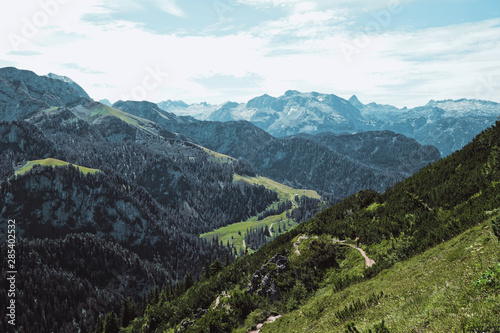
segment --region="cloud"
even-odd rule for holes
[[[299,0],[235,0],[236,2],[241,4],[260,7],[277,6],[288,6],[293,5],[299,2]]]
[[[476,88],[486,80],[499,78],[498,56],[500,49],[500,19],[487,20],[423,29],[412,27],[395,28],[391,26],[372,33],[364,45],[355,44],[361,33],[352,27],[355,9],[348,6],[361,1],[340,1],[333,6],[325,1],[306,1],[240,0],[248,5],[270,7],[259,9],[251,9],[254,16],[247,25],[239,25],[219,33],[212,31],[201,34],[169,32],[161,32],[145,29],[142,23],[132,20],[136,16],[113,16],[118,11],[134,11],[148,18],[147,2],[125,1],[123,8],[110,0],[89,0],[85,2],[72,2],[65,7],[18,53],[12,51],[4,37],[0,36],[0,57],[3,65],[13,65],[43,74],[51,72],[70,77],[84,88],[95,99],[117,100],[146,85],[153,89],[147,89],[145,99],[156,101],[171,99],[197,102],[205,100],[214,104],[230,100],[242,102],[264,93],[279,95],[290,89],[331,93],[346,97],[356,93],[362,100],[412,106],[425,104],[429,99],[475,97]],[[183,7],[175,9],[176,3],[171,1],[170,15],[177,13],[170,21],[183,22],[190,20],[193,13],[187,3],[182,3]],[[0,21],[2,31],[19,31],[19,23],[24,15],[20,5],[11,4],[18,18]],[[83,15],[112,15],[98,24],[94,21],[82,19]],[[346,44],[354,46],[356,50],[348,62],[341,46]],[[151,78],[151,69],[169,74],[154,82]],[[226,15],[237,15],[239,11],[250,10],[241,4]],[[498,100],[500,92],[489,97]]]
[[[92,74],[103,74],[106,72],[102,71],[95,70],[85,67],[81,66],[75,63],[65,63],[61,65],[61,66],[68,69],[74,69],[79,71],[83,73]]]

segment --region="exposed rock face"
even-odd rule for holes
[[[122,187],[120,194],[115,191],[120,188],[109,182],[105,175],[84,175],[74,168],[64,168],[40,167],[9,182],[1,183],[2,198],[0,200],[2,218],[17,218],[23,222],[18,225],[19,232],[31,237],[58,237],[73,232],[91,232],[128,246],[153,245],[158,241],[161,233],[160,224],[166,217],[153,211],[160,209],[154,202],[146,204],[146,200],[136,198]],[[138,190],[137,197],[146,195]],[[158,221],[155,225],[152,221]]]
[[[44,151],[47,155],[53,151],[51,142],[45,138],[42,132],[35,126],[26,122],[13,122],[9,123],[0,121],[0,152],[6,150],[11,149],[15,152],[22,152],[26,153],[30,156],[35,156],[29,152],[37,152],[37,158],[40,151]]]
[[[62,81],[71,85],[80,96],[90,99],[90,97],[83,88],[71,79],[65,76],[61,76],[56,74],[50,73],[46,76],[52,79],[54,79]]]
[[[8,121],[26,119],[35,112],[55,106],[66,106],[71,107],[83,102],[89,98],[82,88],[78,89],[70,83],[61,80],[48,77],[39,76],[30,71],[16,69],[11,67],[0,68],[0,119]]]
[[[227,102],[229,103],[224,104],[221,108],[210,115],[209,120],[212,121],[220,121],[224,122],[225,121],[229,121],[233,120],[232,115],[233,109],[235,109],[240,105],[237,103],[231,102]]]
[[[281,274],[289,269],[289,261],[287,257],[280,255],[274,255],[268,262],[252,275],[251,280],[247,288],[247,292],[256,293],[261,296],[265,296],[269,297],[273,301],[279,300],[280,293],[276,285],[275,279]]]

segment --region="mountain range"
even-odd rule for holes
[[[421,169],[442,171],[427,166],[440,159],[439,150],[395,131],[379,128],[379,123],[372,121],[372,131],[363,132],[359,124],[367,124],[368,113],[390,107],[367,104],[364,109],[354,98],[347,101],[333,95],[307,94],[290,91],[280,98],[262,96],[245,104],[229,103],[217,108],[205,103],[189,105],[179,101],[162,103],[119,101],[113,104],[96,102],[76,83],[69,78],[53,74],[41,76],[29,71],[9,67],[0,69],[0,217],[1,221],[16,220],[18,271],[23,272],[23,279],[17,286],[19,304],[18,324],[25,332],[88,331],[112,321],[113,313],[124,312],[129,320],[121,321],[125,328],[135,316],[141,317],[135,322],[149,332],[160,326],[172,328],[189,314],[203,319],[213,291],[201,292],[183,305],[194,308],[178,308],[170,302],[183,297],[197,281],[204,284],[228,267],[246,265],[245,274],[252,274],[265,263],[243,255],[251,250],[243,244],[239,253],[234,243],[221,243],[218,238],[206,239],[199,236],[241,222],[251,231],[259,216],[274,219],[259,234],[259,246],[277,237],[277,242],[257,251],[254,258],[264,258],[279,244],[304,230],[318,233],[319,220],[333,236],[337,230],[321,219],[301,224],[302,218],[296,218],[291,235],[278,236],[273,226],[298,216],[310,216],[328,205],[342,201],[350,206],[340,212],[337,205],[321,216],[340,216],[346,231],[338,236],[354,238],[353,232],[362,236],[371,244],[393,236],[403,243],[424,248],[440,239],[440,231],[426,238],[422,233],[433,225],[420,222],[421,211],[404,211],[406,205],[440,213],[436,226],[443,220],[450,221],[446,229],[452,234],[472,224],[442,211],[451,204],[438,198],[446,193],[463,193],[459,198],[475,200],[491,190],[482,178],[496,180],[496,156],[488,149],[496,140],[491,130],[477,139],[474,147],[482,147],[483,156],[469,148],[460,154],[463,167],[455,166],[460,176],[477,177],[477,186],[435,182],[443,190],[418,192],[419,185],[408,179],[405,193],[392,188]],[[449,101],[434,104],[401,116],[399,123],[411,127],[429,110],[440,115],[436,122],[448,122],[457,102]],[[313,273],[316,264],[326,267],[343,257],[342,252],[332,257],[314,245],[310,263],[303,263]],[[497,111],[494,102],[477,102],[477,127]],[[315,288],[323,273],[309,277],[296,271],[309,293]],[[230,280],[244,288],[247,282],[231,268]],[[376,230],[375,239],[355,225],[354,213],[368,230]],[[463,120],[468,118],[471,101],[463,101]],[[300,189],[316,190],[312,198],[297,195]],[[466,173],[475,168],[475,159],[484,164],[483,172]],[[211,109],[209,120],[200,120],[193,116]],[[387,203],[389,215],[371,216]],[[426,242],[421,245],[409,235],[410,231]],[[366,221],[374,217],[383,221],[373,226]],[[185,113],[166,112],[163,108],[183,109]],[[2,257],[2,275],[6,274],[6,257]],[[278,258],[265,267],[284,264]],[[170,309],[174,311],[168,324],[164,320]],[[6,332],[11,328],[3,321],[0,330]],[[292,277],[282,285],[286,294]],[[434,179],[431,172],[417,179]],[[7,237],[7,227],[0,230],[2,239]],[[232,120],[243,113],[250,119]],[[449,142],[446,130],[438,133]],[[457,208],[462,203],[447,197]],[[432,200],[441,202],[439,207],[428,204]],[[234,233],[244,238],[245,228]],[[6,298],[6,288],[1,288],[0,297]],[[285,119],[293,120],[287,130]],[[2,242],[2,252],[7,251],[6,242]],[[394,213],[391,207],[397,207],[402,213]],[[279,300],[278,294],[273,293],[272,300]],[[5,317],[5,308],[1,308],[0,316]],[[159,310],[156,305],[172,307]]]
[[[246,120],[277,137],[295,135],[300,133],[315,134],[326,132],[341,134],[380,130],[389,130],[416,139],[420,144],[437,146],[442,156],[446,156],[459,149],[469,142],[486,127],[492,125],[500,116],[500,104],[488,101],[463,99],[455,100],[431,101],[424,106],[409,109],[373,103],[364,104],[354,95],[348,101],[333,94],[323,94],[315,92],[306,93],[290,90],[280,97],[273,97],[266,94],[252,99],[246,103],[228,102],[214,109],[214,105],[207,105],[205,109],[199,105],[190,106],[182,102],[162,102],[157,105],[164,110],[178,114],[191,115],[201,120],[222,121]]]
[[[439,153],[435,147],[419,145],[416,141],[390,131],[375,131],[352,135],[338,135],[325,133],[317,136],[299,135],[281,138],[276,138],[248,121],[201,121],[189,116],[178,116],[163,110],[153,103],[145,102],[118,101],[112,106],[127,113],[156,122],[171,132],[181,133],[200,145],[223,154],[247,161],[260,174],[296,188],[309,188],[341,198],[365,188],[371,188],[381,191],[412,174],[425,165],[439,159]]]

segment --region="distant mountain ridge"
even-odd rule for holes
[[[448,155],[464,146],[476,135],[496,121],[500,115],[500,104],[495,102],[465,99],[436,101],[432,100],[424,106],[408,109],[374,103],[364,104],[354,95],[348,100],[329,94],[321,94],[316,92],[304,93],[289,89],[283,96],[275,97],[266,94],[252,99],[246,103],[229,102],[219,106],[207,106],[204,112],[198,107],[196,112],[191,114],[196,118],[202,120],[223,121],[246,120],[277,137],[295,135],[300,133],[317,134],[324,132],[331,132],[339,134],[378,130],[388,130],[414,138],[422,144],[437,146],[442,156]],[[170,107],[164,110],[176,113],[178,109]],[[189,115],[184,106],[183,115]]]
[[[305,135],[277,138],[247,121],[198,121],[191,117],[178,117],[173,114],[161,110],[154,104],[147,102],[119,101],[112,106],[127,113],[157,122],[171,132],[180,133],[200,145],[223,154],[248,161],[260,174],[295,188],[309,188],[341,198],[365,188],[370,188],[381,191],[412,174],[422,167],[438,159],[440,154],[435,147],[420,145],[414,140],[392,132],[371,132],[355,135],[338,136],[331,133],[316,137]],[[352,112],[353,117],[359,116],[352,105],[346,107],[345,114]],[[274,103],[272,99],[264,98],[254,103]],[[235,103],[226,105],[230,108],[239,106]]]

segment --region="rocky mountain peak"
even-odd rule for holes
[[[70,83],[60,79],[56,79],[45,76],[40,76],[30,71],[8,67],[0,69],[0,115],[1,119],[6,120],[26,119],[37,111],[49,108],[62,106],[71,107],[82,103],[89,99],[88,95],[78,85]]]
[[[359,109],[360,109],[364,108],[364,104],[360,102],[357,96],[355,95],[353,95],[348,101],[355,107]]]
[[[251,99],[247,104],[247,108],[263,108],[268,107],[274,102],[278,100],[278,99],[267,94]]]
[[[62,81],[63,82],[70,84],[80,95],[82,97],[90,99],[90,97],[83,88],[70,78],[65,76],[58,75],[53,73],[50,73],[46,76],[49,78]]]

